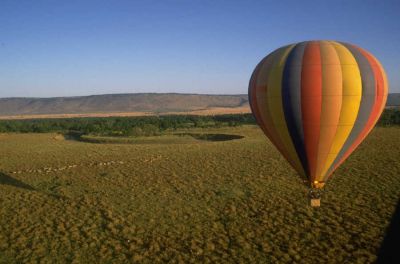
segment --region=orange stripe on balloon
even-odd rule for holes
[[[266,114],[265,108],[263,105],[263,99],[267,84],[266,83],[259,83],[259,77],[260,72],[265,66],[267,64],[271,62],[271,57],[273,56],[269,56],[263,60],[258,66],[254,72],[251,83],[252,91],[250,95],[251,95],[251,103],[253,112],[260,127],[263,131],[265,135],[269,138],[272,136],[268,128],[269,126],[266,122],[264,115]],[[268,66],[267,71],[262,73],[268,75],[269,73]]]
[[[306,46],[303,58],[301,78],[301,103],[302,119],[304,134],[304,140],[310,175],[310,180],[314,181],[316,177],[316,172],[318,152],[318,147],[320,132],[320,122],[322,98],[322,77],[321,56],[319,42],[311,42]]]
[[[322,105],[321,110],[320,133],[316,174],[316,181],[323,181],[323,175],[322,175],[325,164],[327,161],[328,155],[335,137],[340,117],[342,102],[342,72],[340,59],[333,45],[327,41],[321,41],[320,48],[321,46],[322,74]]]
[[[256,97],[256,89],[257,77],[263,64],[264,64],[267,59],[271,57],[272,56],[267,56],[257,65],[251,77],[249,85],[249,101],[252,112],[255,117],[256,120],[261,129],[265,132],[264,125],[260,115],[259,108]]]

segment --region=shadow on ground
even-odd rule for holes
[[[190,136],[198,140],[213,141],[226,141],[240,139],[244,138],[244,136],[239,135],[221,134],[205,134],[187,133],[176,134],[182,136]]]
[[[400,199],[397,204],[397,207],[394,213],[390,224],[386,232],[386,234],[380,249],[378,255],[377,263],[400,263],[400,250],[399,252],[400,246]]]
[[[61,195],[50,192],[42,191],[35,188],[30,185],[25,183],[10,176],[1,172],[0,173],[0,185],[7,185],[23,189],[30,191],[37,191],[56,199],[64,199],[65,197]]]
[[[7,185],[11,186],[28,190],[35,190],[33,187],[7,175],[1,172],[0,173],[0,184]]]
[[[136,137],[124,138],[114,137],[110,136],[105,138],[95,138],[97,137],[91,138],[86,137],[80,132],[69,132],[65,134],[64,133],[63,138],[67,140],[71,140],[90,143],[125,143],[134,144],[141,143],[135,141]],[[235,140],[244,138],[244,136],[239,135],[225,134],[191,133],[175,133],[172,135],[180,137],[188,136],[198,140],[216,142]],[[158,143],[160,141],[154,141]]]

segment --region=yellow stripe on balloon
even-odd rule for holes
[[[281,57],[287,46],[285,46],[275,51],[266,58],[260,65],[259,73],[256,79],[255,87],[255,98],[258,108],[258,113],[262,123],[261,127],[270,140],[278,149],[291,165],[292,167],[296,168],[295,162],[289,154],[283,143],[281,142],[280,137],[274,127],[271,114],[269,111],[267,101],[268,79],[270,75],[270,72],[273,67],[275,62]]]
[[[323,181],[323,176],[322,172],[333,142],[335,138],[336,130],[337,124],[338,126],[341,111],[342,101],[342,71],[339,57],[333,45],[327,41],[321,41],[320,44],[322,71],[322,103],[320,129],[320,136],[318,148],[316,175],[316,181]]]
[[[260,66],[259,73],[257,77],[256,84],[257,88],[261,86],[265,88],[266,85],[267,87],[268,82],[268,78],[270,70],[270,69],[273,65],[272,64],[275,60],[281,56],[286,49],[285,47],[277,50],[276,50],[266,58],[263,60],[265,60]]]
[[[325,166],[322,172],[325,181],[327,177],[326,173],[340,151],[349,135],[353,127],[357,117],[360,105],[362,90],[362,84],[360,71],[356,60],[352,54],[347,48],[340,44],[332,41],[331,42],[335,49],[341,62],[342,78],[342,103],[339,121],[334,139],[326,160]]]
[[[289,133],[286,122],[284,112],[282,98],[282,80],[283,72],[286,60],[288,55],[295,45],[290,45],[285,49],[280,58],[275,65],[273,65],[268,79],[267,100],[269,111],[272,115],[272,121],[276,130],[276,134],[279,135],[282,142],[290,157],[294,162],[295,170],[300,174],[305,177],[306,175],[302,165],[296,151]]]
[[[280,58],[285,51],[286,47],[277,50],[271,54],[269,58],[260,66],[259,74],[256,81],[256,99],[259,111],[259,114],[262,121],[267,130],[274,131],[273,125],[271,123],[272,118],[269,114],[267,103],[267,90],[269,90],[268,84],[268,80],[271,71],[273,67],[273,62],[278,58]]]

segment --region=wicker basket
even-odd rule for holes
[[[320,207],[320,199],[310,199],[311,206],[314,207]]]

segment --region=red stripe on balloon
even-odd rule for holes
[[[268,56],[265,58],[258,64],[251,77],[249,85],[249,98],[251,110],[258,124],[262,129],[264,132],[263,124],[259,111],[259,109],[256,98],[256,90],[257,78],[261,68],[262,68],[263,63],[271,56]]]
[[[318,152],[318,147],[320,132],[320,122],[322,102],[322,71],[320,47],[318,42],[310,42],[305,49],[302,65],[301,80],[301,103],[302,119],[304,135],[304,141],[308,163],[310,176],[310,180],[314,181],[316,177],[316,173]]]

